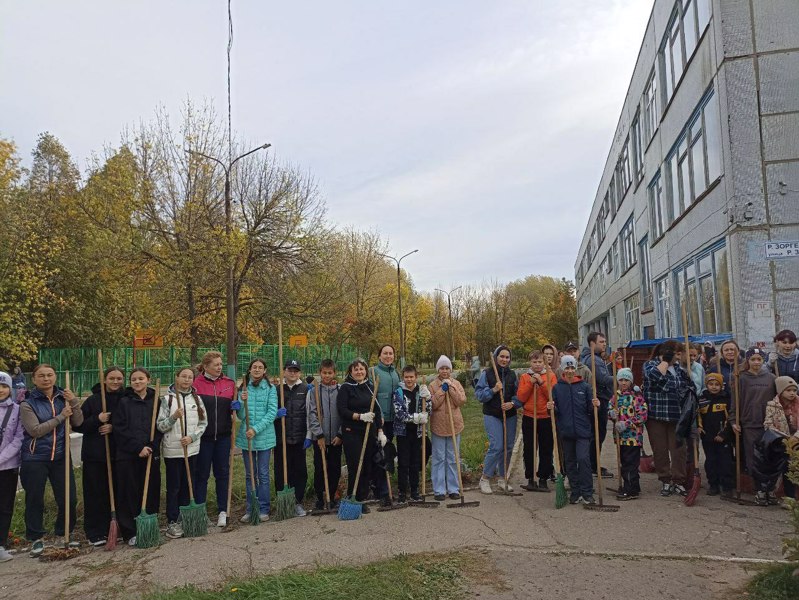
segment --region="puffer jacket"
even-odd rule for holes
[[[423,384],[415,386],[414,390],[408,390],[404,382],[394,391],[393,401],[395,417],[394,422],[394,434],[403,438],[406,434],[406,423],[413,423],[412,415],[415,413],[431,412],[431,394],[427,386]],[[417,429],[417,436],[421,438],[421,427]]]
[[[593,411],[591,386],[576,375],[571,383],[561,378],[553,389],[553,399],[555,410],[558,435],[567,439],[587,439],[593,437]]]
[[[66,402],[63,393],[63,389],[57,387],[53,389],[52,398],[48,398],[43,392],[36,388],[30,391],[25,400],[20,406],[20,417],[23,423],[24,433],[21,458],[23,462],[30,461],[59,461],[64,458],[65,446],[65,429],[64,424],[66,420],[61,414]],[[83,421],[83,416],[76,397],[72,403],[73,413],[69,420],[72,427],[79,427]]]
[[[291,444],[303,443],[308,436],[306,402],[308,387],[306,383],[299,381],[290,387],[284,381],[283,386],[283,395],[284,406],[287,411],[285,421],[286,443]],[[283,433],[281,424],[277,422],[275,424],[277,443],[282,443],[282,437]]]
[[[214,380],[202,372],[194,379],[193,386],[207,410],[208,425],[203,434],[204,438],[215,440],[222,438],[229,438],[232,428],[232,413],[231,404],[237,392],[235,382],[224,374]]]
[[[516,397],[518,385],[517,373],[508,367],[497,366],[497,371],[503,384],[503,391],[494,393],[493,388],[497,380],[492,367],[485,369],[481,374],[475,389],[475,396],[482,405],[482,414],[491,416],[502,419],[501,401],[504,396],[505,402],[519,401]],[[513,407],[505,411],[506,419],[516,416],[517,408]]]
[[[99,415],[102,411],[102,402],[99,382],[92,387],[92,394],[82,403],[81,410],[84,417],[82,425],[74,429],[83,435],[81,450],[81,461],[86,462],[105,462],[106,458],[105,438],[108,436],[111,460],[116,460],[116,437],[112,427],[112,434],[104,436],[99,433],[99,429],[102,424],[99,419]],[[113,421],[116,414],[119,402],[124,393],[124,388],[113,392],[106,390],[106,411],[112,414],[109,423],[113,425]]]
[[[250,380],[247,387],[248,396],[247,405],[249,412],[249,420],[250,426],[256,433],[255,437],[250,441],[253,451],[260,451],[272,449],[276,446],[275,417],[278,409],[277,388],[264,378],[256,384]],[[246,437],[246,412],[243,400],[242,405],[237,412],[237,417],[241,422],[237,432],[236,441],[236,447],[248,451],[248,441]]]
[[[199,453],[200,440],[208,424],[208,417],[202,401],[193,388],[188,392],[176,392],[174,386],[170,386],[168,393],[162,397],[157,422],[157,429],[163,433],[162,448],[162,455],[166,458],[184,458],[183,447],[180,440],[185,434],[191,437],[192,441],[187,448],[187,456],[193,456]],[[181,406],[185,407],[183,419],[179,420],[171,416]]]
[[[308,421],[307,427],[313,439],[317,440],[323,437],[329,446],[335,437],[342,438],[341,425],[341,418],[339,414],[337,402],[340,385],[335,381],[330,385],[318,383],[308,387],[306,406]],[[322,415],[320,419],[317,413],[316,394],[316,385],[319,385],[319,402]]]
[[[161,453],[162,432],[155,428],[153,440],[150,440],[151,432],[153,404],[159,402],[154,389],[148,388],[143,399],[131,388],[127,388],[119,402],[114,417],[114,435],[116,439],[116,457],[117,461],[139,459],[139,454],[146,445],[153,450],[153,459],[158,460]]]
[[[372,379],[379,378],[378,382],[376,402],[379,404],[385,421],[392,422],[394,418],[393,394],[400,384],[400,376],[396,369],[393,365],[387,366],[378,361],[377,365],[372,370]]]
[[[11,396],[0,403],[0,428],[2,428],[2,441],[0,441],[0,471],[18,468],[20,465],[21,459],[20,455],[24,434],[22,423],[20,416],[20,407],[16,403]],[[6,416],[10,412],[8,419],[3,429],[3,422]]]

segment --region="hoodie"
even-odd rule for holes
[[[10,396],[0,403],[0,438],[0,471],[19,468],[21,461],[20,454],[23,438],[23,429],[20,414],[20,406],[14,401],[11,378],[6,372],[0,372],[0,385],[5,385],[9,387]],[[5,421],[5,427],[2,426]]]
[[[795,348],[789,356],[784,356],[778,353],[769,354],[768,367],[775,376],[788,376],[792,378],[796,381],[799,381],[799,348]]]
[[[741,428],[763,429],[767,403],[776,396],[775,376],[765,370],[756,374],[746,371],[739,374],[739,382],[740,424]],[[736,422],[736,409],[734,401],[730,413],[730,423]]]

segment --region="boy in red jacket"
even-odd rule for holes
[[[547,369],[543,353],[536,350],[529,353],[530,369],[520,377],[517,398],[524,406],[522,426],[524,453],[525,476],[529,482],[521,487],[529,491],[541,490],[548,491],[547,480],[554,474],[553,457],[553,439],[549,413],[546,406],[548,401],[549,389],[557,385],[557,377],[551,369]],[[534,454],[538,451],[538,472],[533,472]],[[533,447],[533,432],[535,426],[538,449]]]

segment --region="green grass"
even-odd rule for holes
[[[475,398],[473,389],[469,387],[467,391],[467,403],[462,408],[465,428],[461,436],[461,457],[464,463],[464,483],[474,482],[478,478],[487,447],[487,438],[483,427],[481,405]],[[243,514],[246,498],[244,480],[244,469],[241,457],[237,455],[234,459],[233,493],[232,497],[233,515]],[[24,491],[16,496],[10,531],[12,542],[14,537],[24,540],[25,529],[24,520]],[[44,517],[45,529],[52,531],[57,511],[52,491],[48,484],[45,495],[45,513]],[[78,468],[74,470],[78,498],[76,534],[81,535],[83,526],[82,469]],[[315,492],[313,488],[313,454],[310,449],[306,454],[309,474],[306,490],[306,504],[311,503],[315,500]],[[209,481],[207,500],[208,514],[214,517],[218,512],[215,493],[215,483],[212,475]],[[165,527],[166,490],[164,464],[162,460],[162,495],[159,519]],[[271,483],[271,499],[275,498],[274,475],[272,470]],[[396,487],[396,472],[392,479]]]
[[[234,599],[305,600],[309,599],[340,600],[374,599],[387,600],[443,600],[465,597],[471,579],[490,577],[483,557],[469,553],[403,555],[363,566],[324,567],[311,570],[287,570],[277,574],[245,579],[234,579],[215,589],[202,590],[189,586],[147,595],[145,600],[205,600]]]
[[[799,598],[799,577],[793,577],[792,572],[799,567],[797,563],[778,565],[767,568],[752,578],[746,587],[748,600],[794,600]]]

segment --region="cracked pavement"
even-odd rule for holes
[[[153,550],[140,550],[121,545],[113,553],[95,549],[67,562],[43,563],[23,555],[0,565],[0,596],[13,599],[15,590],[24,590],[27,599],[132,597],[154,589],[191,584],[211,586],[235,577],[247,577],[288,568],[369,562],[405,553],[474,548],[485,549],[510,584],[504,592],[490,592],[495,598],[550,598],[555,590],[565,598],[605,598],[596,589],[609,569],[639,570],[645,588],[655,591],[641,598],[684,598],[696,592],[712,598],[737,587],[750,576],[755,563],[781,559],[781,538],[790,532],[787,512],[776,507],[741,506],[706,496],[703,488],[695,507],[685,507],[679,497],[660,498],[659,485],[654,474],[641,474],[643,498],[621,504],[617,513],[592,512],[577,505],[555,510],[554,494],[532,493],[511,497],[467,491],[466,501],[480,500],[479,508],[415,508],[371,513],[356,521],[339,521],[334,515],[312,516],[251,526],[237,524],[226,531],[212,527],[205,538],[170,540]],[[605,503],[616,503],[613,493],[606,492]],[[674,596],[668,595],[676,580],[680,582]],[[616,480],[604,480],[602,485],[614,487]]]

